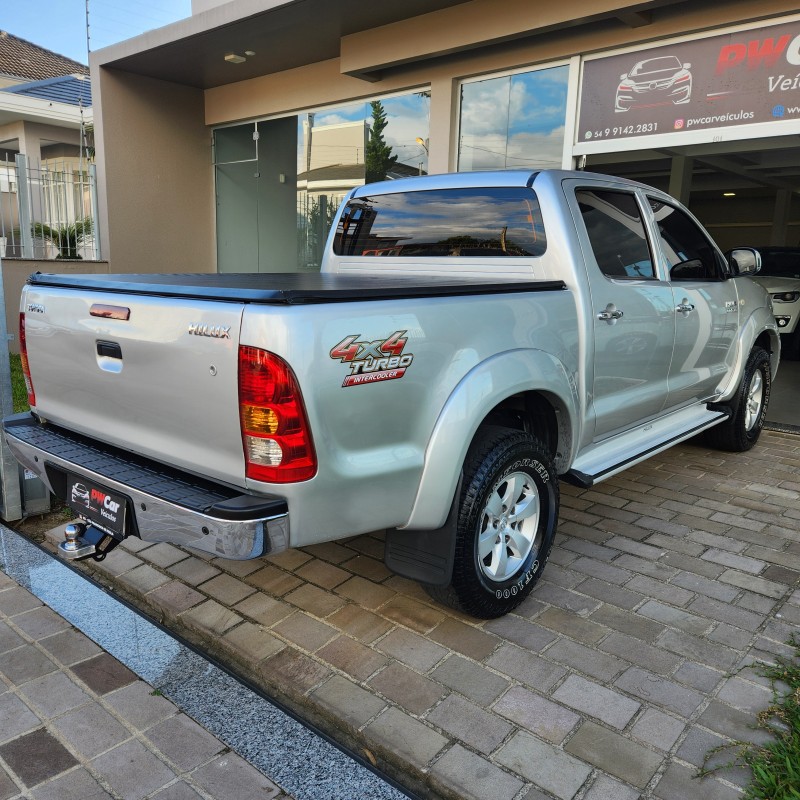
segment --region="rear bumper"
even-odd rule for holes
[[[53,494],[66,501],[66,475],[70,472],[125,496],[129,502],[125,534],[140,537],[143,541],[174,543],[229,559],[242,560],[279,552],[289,547],[289,515],[285,497],[246,495],[239,490],[193,476],[52,425],[38,423],[28,412],[3,419],[5,438],[18,461],[39,476]]]

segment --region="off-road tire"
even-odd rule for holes
[[[546,447],[535,437],[527,433],[504,427],[487,426],[478,432],[465,460],[463,483],[459,500],[453,572],[450,584],[442,587],[425,586],[430,595],[437,601],[477,618],[494,618],[504,615],[519,605],[532,590],[541,575],[551,550],[557,526],[559,499],[558,477]]]
[[[728,420],[708,430],[705,435],[706,443],[717,449],[735,452],[742,452],[750,449],[756,444],[764,424],[771,388],[770,356],[762,347],[754,347],[749,355],[738,392],[738,404],[734,413]]]

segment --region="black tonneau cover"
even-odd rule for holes
[[[525,292],[567,289],[563,281],[524,280],[504,281],[482,279],[408,276],[371,276],[312,273],[219,274],[215,273],[141,274],[53,274],[36,272],[29,277],[28,284],[36,286],[48,286],[92,291],[167,297],[180,297],[207,300],[284,305],[292,305],[424,297]]]

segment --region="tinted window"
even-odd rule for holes
[[[650,203],[660,236],[661,250],[670,274],[670,279],[674,281],[689,280],[715,280],[721,278],[724,265],[721,258],[705,233],[691,218],[679,209],[651,198]]]
[[[794,278],[800,278],[800,249],[788,248],[759,248],[762,260],[762,266],[759,274],[768,276]]]
[[[333,251],[338,255],[428,257],[516,257],[539,256],[545,251],[545,238],[538,201],[533,191],[526,188],[488,188],[421,191],[374,195],[351,200],[339,221]]]
[[[634,196],[630,193],[599,190],[579,190],[576,195],[592,249],[599,268],[607,276],[617,278],[655,278],[655,272],[639,208]]]

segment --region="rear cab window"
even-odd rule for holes
[[[447,189],[376,194],[351,199],[340,217],[333,244],[334,253],[339,256],[453,258],[524,258],[543,255],[546,248],[546,237],[536,193],[528,187],[492,187]]]

